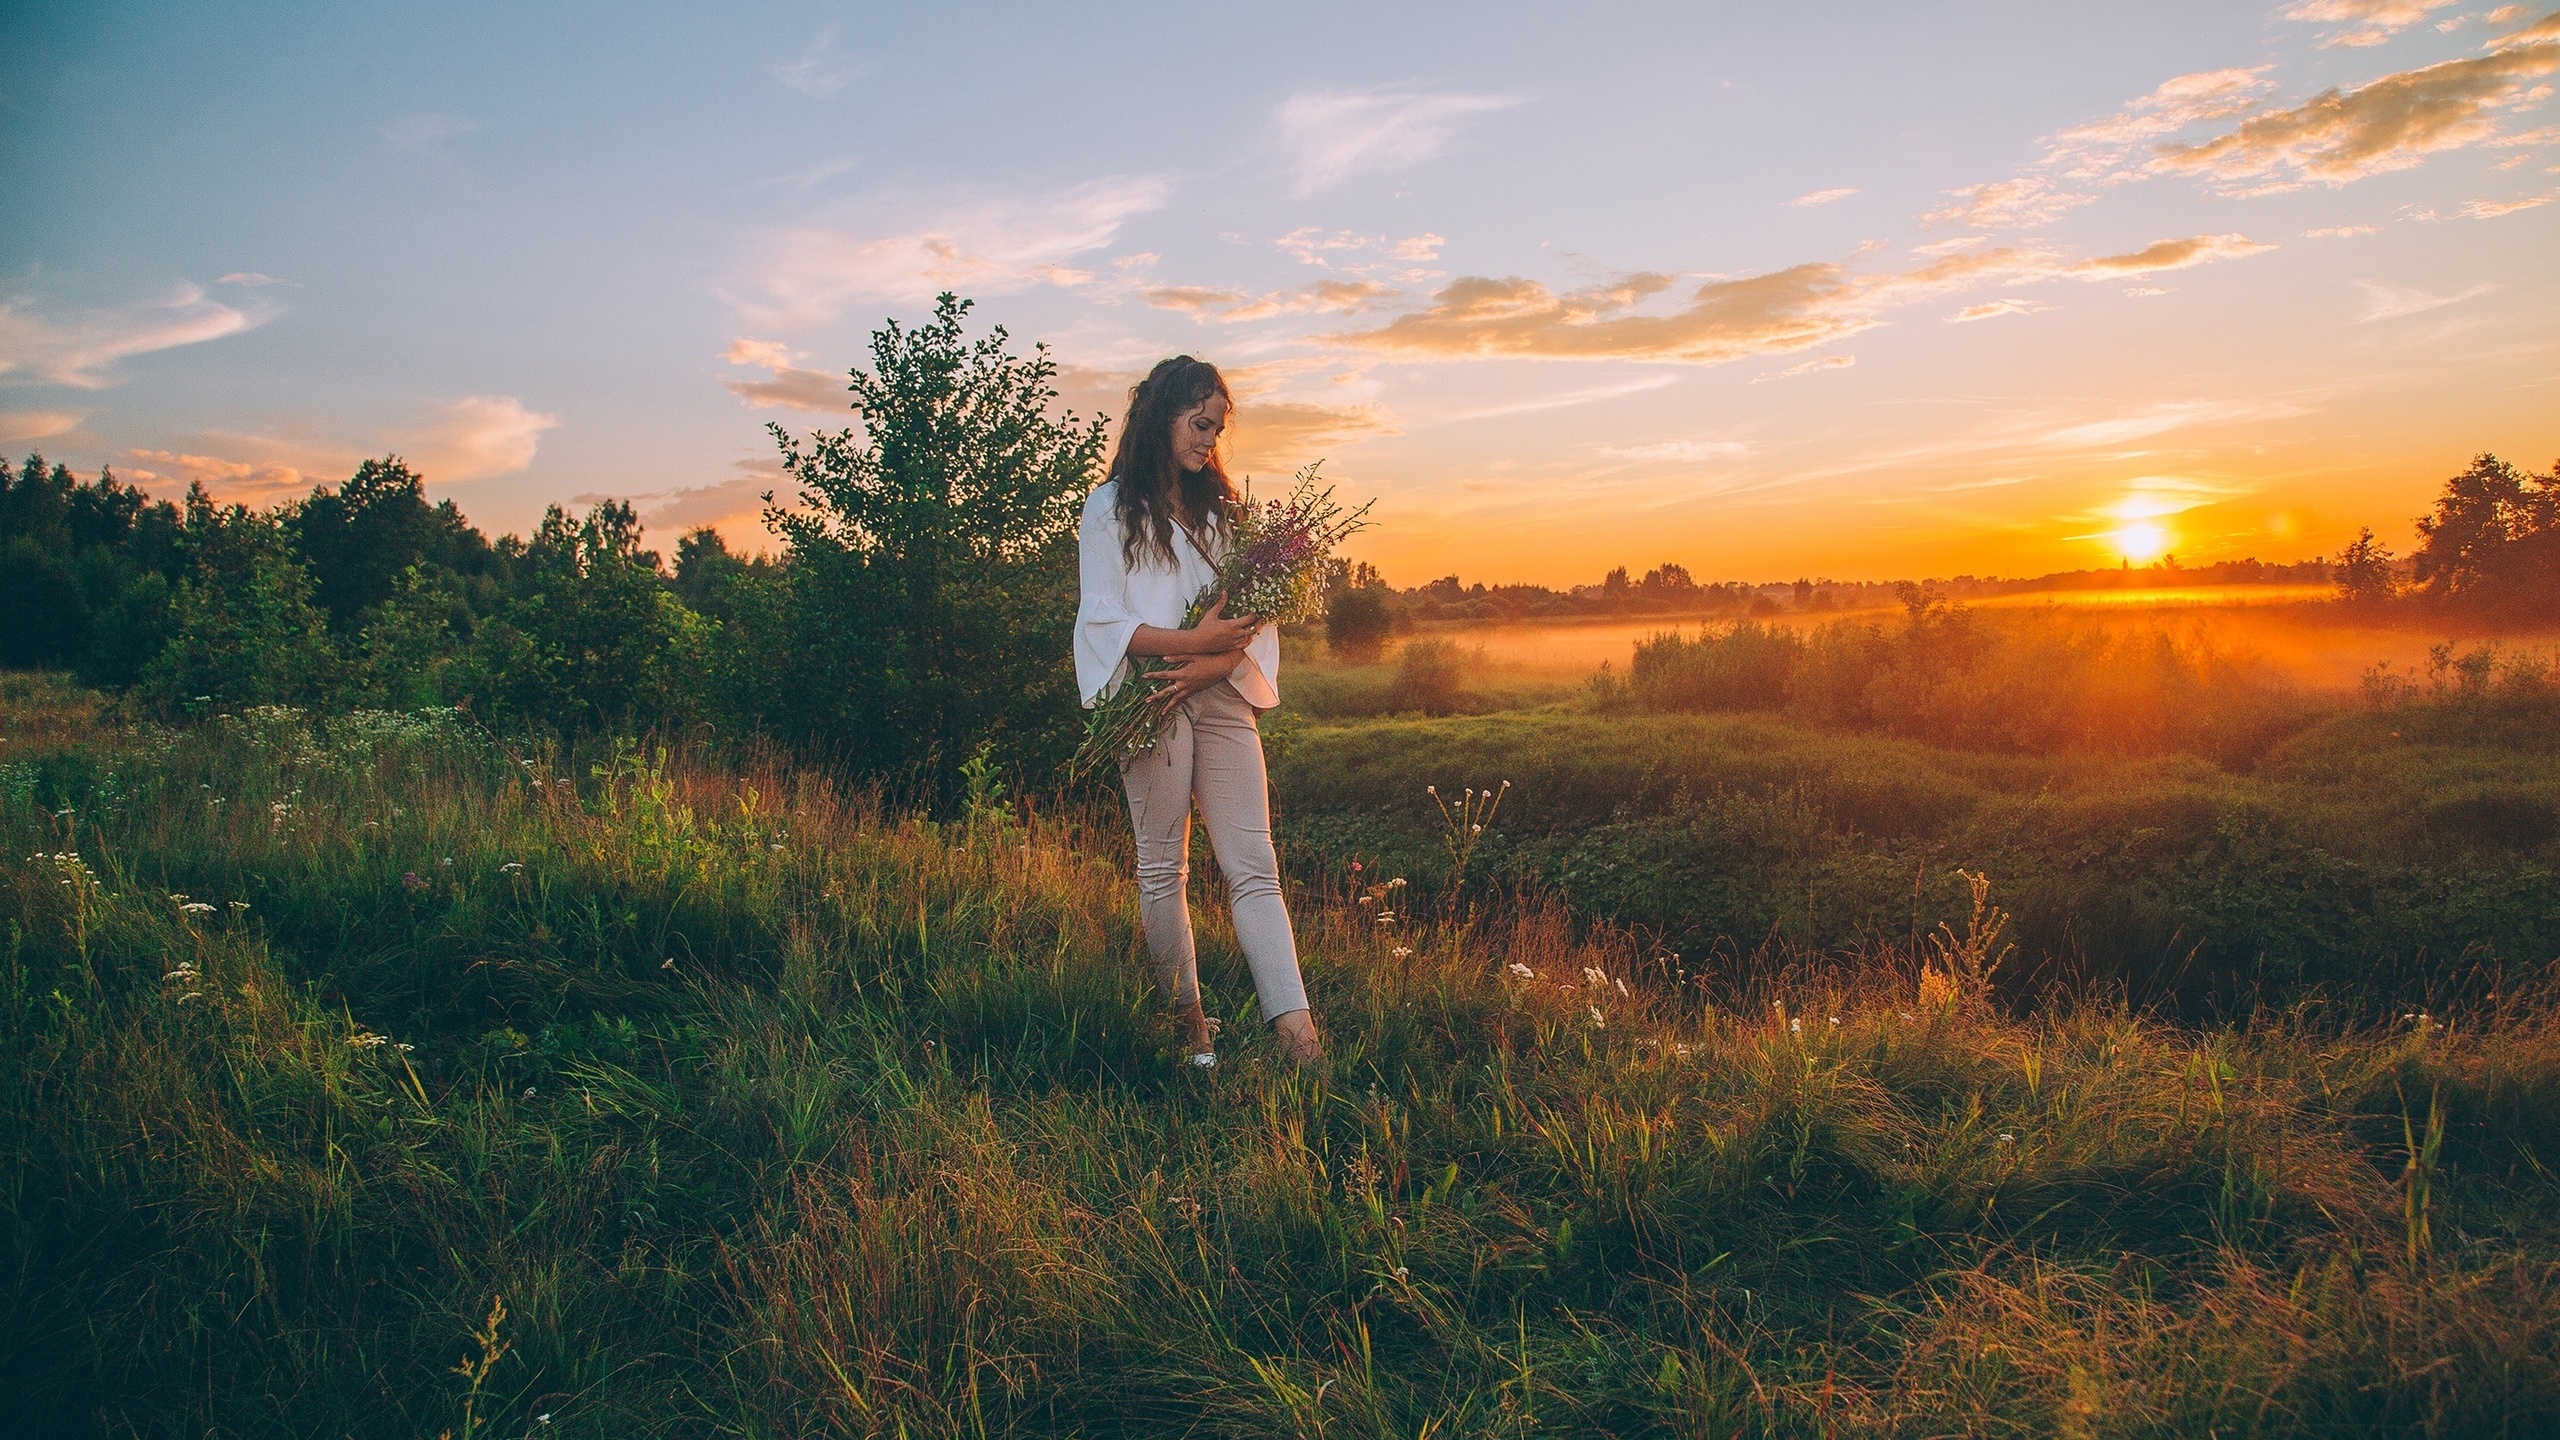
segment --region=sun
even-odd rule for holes
[[[2101,536],[2114,546],[2128,563],[2148,563],[2162,555],[2169,547],[2170,540],[2165,528],[2155,523],[2135,520]]]

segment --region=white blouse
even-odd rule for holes
[[[1129,672],[1128,645],[1140,623],[1166,629],[1181,629],[1186,609],[1217,578],[1212,561],[1176,526],[1172,566],[1143,546],[1134,567],[1124,559],[1123,530],[1115,509],[1116,481],[1106,481],[1087,498],[1079,525],[1081,595],[1075,632],[1074,657],[1083,705],[1091,708]],[[1265,625],[1256,633],[1227,682],[1254,708],[1275,707],[1279,651],[1277,628]]]

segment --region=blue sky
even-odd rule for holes
[[[2053,6],[1099,7],[301,7],[18,5],[0,23],[0,154],[13,219],[0,239],[0,438],[71,463],[271,504],[397,449],[486,527],[525,529],[548,502],[631,496],[663,545],[696,522],[756,544],[756,494],[775,483],[763,424],[841,425],[841,376],[884,316],[921,317],[946,285],[1063,362],[1068,403],[1110,407],[1151,360],[1180,349],[1220,361],[1245,393],[1235,465],[1268,476],[1311,458],[1381,506],[1367,548],[1401,584],[1443,573],[1567,582],[1671,558],[1720,577],[2037,571],[2171,548],[2188,560],[2330,551],[2368,522],[2399,544],[2441,479],[2484,448],[2539,467],[2560,453],[2560,205],[2560,25],[2543,9],[2387,0],[2282,0],[2270,5]]]

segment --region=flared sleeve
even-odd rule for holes
[[[1113,495],[1116,482],[1105,482],[1087,498],[1079,524],[1080,597],[1074,633],[1074,659],[1082,704],[1090,709],[1127,672],[1127,647],[1141,621],[1130,602],[1128,575],[1122,551]]]
[[[1278,704],[1276,682],[1279,666],[1280,648],[1277,627],[1265,625],[1257,632],[1244,651],[1244,659],[1230,675],[1227,682],[1256,710],[1269,710]]]

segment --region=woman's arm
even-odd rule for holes
[[[1258,622],[1243,618],[1230,619],[1223,616],[1223,595],[1216,600],[1194,628],[1177,630],[1139,623],[1127,641],[1127,653],[1133,656],[1176,658],[1189,656],[1222,655],[1241,652],[1261,628]]]
[[[1153,698],[1154,703],[1169,706],[1227,679],[1246,663],[1245,651],[1240,649],[1212,654],[1185,656],[1178,665],[1154,673],[1165,685]]]

